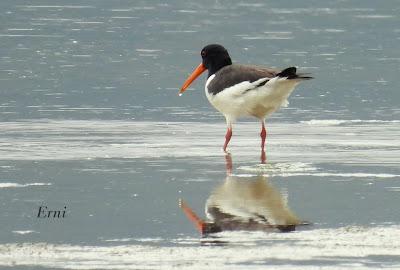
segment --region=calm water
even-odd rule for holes
[[[0,266],[21,269],[66,268],[77,269],[147,269],[172,268],[209,269],[210,265],[224,269],[244,269],[324,267],[330,269],[383,267],[400,268],[400,195],[400,121],[398,76],[400,68],[400,5],[399,1],[264,1],[107,1],[103,0],[63,1],[7,1],[0,2],[0,222]],[[311,72],[316,79],[301,84],[291,96],[289,107],[281,109],[268,120],[267,165],[259,165],[259,123],[247,118],[236,125],[231,145],[233,167],[231,176],[227,177],[225,157],[221,150],[225,132],[225,120],[208,103],[204,95],[204,80],[199,80],[181,97],[177,97],[179,87],[200,60],[199,51],[207,43],[220,43],[227,47],[235,62],[281,67],[296,65],[304,72]],[[263,217],[280,224],[288,220],[307,221],[312,224],[290,233],[226,231],[203,239],[178,206],[181,198],[203,219],[214,205],[234,216]],[[37,215],[40,205],[55,210],[67,209],[64,219],[38,219]]]

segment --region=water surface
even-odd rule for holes
[[[398,1],[272,1],[266,2],[220,1],[57,1],[18,1],[0,2],[0,82],[0,266],[13,268],[126,269],[190,268],[263,269],[267,266],[288,269],[322,267],[326,269],[400,267],[399,242],[396,238],[400,231],[399,193],[400,189],[400,120],[398,83],[400,26]],[[220,43],[227,47],[234,61],[276,67],[296,66],[304,72],[311,72],[316,79],[301,84],[289,99],[290,103],[267,120],[267,164],[260,164],[259,141],[259,122],[246,118],[234,126],[234,135],[231,143],[232,171],[227,173],[225,156],[221,150],[225,132],[225,120],[206,101],[201,78],[180,98],[177,94],[180,85],[200,60],[199,51],[207,43]],[[253,231],[226,231],[202,237],[178,206],[179,199],[184,200],[201,219],[210,220],[212,216],[206,214],[207,206],[216,205],[235,216],[250,216],[278,223],[285,219],[280,213],[286,213],[290,220],[307,221],[310,225],[298,227],[295,232],[283,233],[275,230]],[[66,217],[62,219],[36,218],[41,205],[55,210],[67,207]],[[271,199],[269,204],[246,193],[255,182]],[[232,197],[222,196],[222,187],[229,187],[235,180],[240,187]]]

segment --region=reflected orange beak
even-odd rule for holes
[[[205,66],[201,63],[192,73],[186,80],[181,88],[179,92],[179,95],[180,97],[183,93],[197,77],[198,77],[206,70]]]

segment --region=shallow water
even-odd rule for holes
[[[65,268],[78,269],[135,269],[182,268],[263,269],[267,266],[282,269],[324,268],[328,269],[359,268],[399,268],[400,196],[400,120],[398,83],[400,30],[398,1],[304,1],[297,3],[278,1],[245,3],[240,1],[175,1],[166,3],[155,1],[65,1],[61,3],[41,1],[4,1],[0,3],[1,42],[0,81],[0,266],[21,269]],[[232,172],[228,177],[226,158],[221,150],[225,131],[224,119],[205,100],[201,78],[181,97],[176,96],[179,86],[199,61],[199,49],[211,41],[225,44],[236,62],[282,67],[296,65],[303,71],[312,73],[315,79],[301,84],[290,98],[290,105],[276,113],[267,121],[267,164],[260,164],[258,122],[247,119],[236,124],[231,144]],[[184,200],[199,217],[206,219],[207,206],[214,205],[236,217],[268,218],[270,222],[279,223],[296,220],[311,223],[289,233],[281,233],[277,230],[253,231],[226,231],[205,237],[201,236],[179,207],[179,199]],[[40,205],[56,211],[66,209],[65,218],[37,218]],[[253,197],[258,192],[266,195]]]

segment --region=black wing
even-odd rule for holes
[[[276,76],[280,73],[280,70],[255,66],[245,65],[237,65],[233,64],[224,67],[215,73],[215,78],[209,83],[208,88],[209,93],[215,95],[227,88],[243,82],[247,81],[251,83],[260,79],[265,78],[272,78]],[[267,79],[255,87],[257,87],[262,85],[269,81]]]

